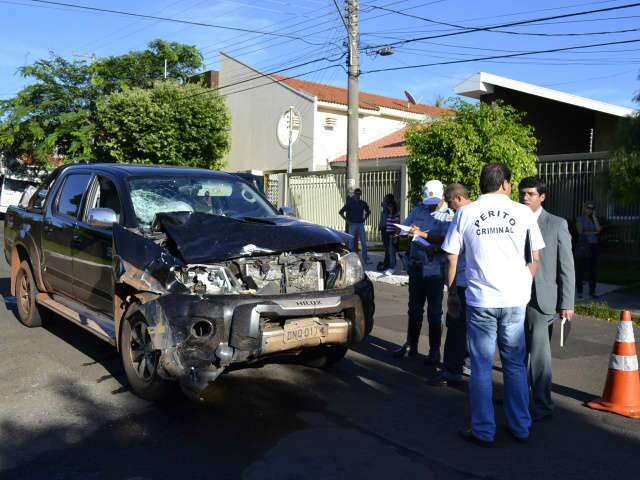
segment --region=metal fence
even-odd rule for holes
[[[618,253],[630,256],[640,256],[640,205],[622,205],[616,202],[614,197],[607,188],[605,179],[610,163],[606,151],[586,154],[543,156],[537,164],[539,176],[547,183],[549,190],[544,208],[555,214],[565,218],[573,225],[577,216],[581,214],[584,201],[593,201],[596,206],[596,214],[601,219],[604,227],[601,242],[608,253]]]
[[[290,175],[288,180],[289,206],[294,208],[297,217],[307,221],[339,230],[344,230],[345,224],[338,212],[345,203],[345,173],[339,173],[328,171]],[[368,241],[373,242],[382,241],[378,230],[383,197],[387,194],[392,192],[397,200],[400,196],[400,170],[361,171],[359,184],[362,191],[362,199],[368,203],[371,210],[371,214],[365,225]],[[271,182],[282,184],[283,176],[279,176],[279,181],[273,177],[269,177],[267,195],[270,201],[277,205],[282,205],[280,187],[276,188]]]

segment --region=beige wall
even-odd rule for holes
[[[286,170],[288,161],[287,148],[280,145],[276,135],[277,125],[280,117],[290,106],[294,106],[301,114],[301,128],[300,137],[294,145],[293,169],[313,169],[314,99],[291,89],[281,84],[270,81],[268,77],[258,77],[259,73],[237,61],[222,54],[219,59],[220,67],[220,92],[225,99],[232,120],[231,133],[231,148],[226,158],[226,170],[231,171],[260,170],[265,171]],[[225,86],[245,80],[250,80],[241,84],[225,88]]]

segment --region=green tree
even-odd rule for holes
[[[407,163],[411,189],[409,197],[411,202],[416,203],[421,200],[423,185],[428,179],[439,179],[445,184],[456,182],[464,184],[475,198],[479,193],[479,179],[482,168],[486,163],[505,163],[512,169],[514,186],[523,177],[535,174],[536,150],[536,140],[533,134],[533,128],[522,123],[525,114],[517,111],[512,107],[497,103],[493,105],[482,103],[474,104],[460,100],[454,100],[451,105],[452,113],[442,117],[431,124],[415,124],[408,129],[405,138],[410,157]]]
[[[18,73],[34,82],[21,90],[14,98],[0,102],[0,149],[10,157],[29,156],[39,163],[45,163],[48,155],[55,152],[82,160],[91,160],[91,142],[93,131],[90,112],[92,99],[95,95],[95,89],[91,82],[91,70],[85,62],[75,61],[68,61],[61,57],[51,54],[49,59],[38,60],[32,65],[20,68]]]
[[[0,101],[0,149],[8,158],[26,156],[45,166],[48,156],[54,153],[64,156],[70,161],[95,161],[95,142],[96,104],[102,97],[129,87],[151,87],[154,81],[164,77],[164,63],[167,59],[167,78],[172,81],[182,83],[202,65],[202,56],[194,46],[155,40],[143,51],[133,51],[123,55],[97,59],[95,63],[83,61],[70,61],[53,53],[46,59],[37,60],[34,64],[20,68],[17,73],[33,82],[11,99]]]
[[[137,87],[150,88],[155,81],[164,77],[164,65],[166,59],[167,67],[167,78],[176,80],[180,83],[185,83],[188,77],[196,73],[203,64],[203,57],[196,47],[175,42],[166,42],[162,40],[154,40],[148,44],[148,48],[143,51],[132,51],[123,55],[107,57],[97,62],[94,68],[97,81],[101,88],[103,94],[107,94],[128,87]]]
[[[97,118],[98,126],[97,147],[98,159],[102,161],[177,165],[213,169],[220,169],[223,164],[222,159],[229,147],[230,118],[223,100],[217,93],[199,85],[178,85],[172,82],[156,82],[151,89],[129,88],[105,97],[97,104]]]
[[[610,165],[606,183],[620,203],[640,203],[640,114],[636,113],[633,117],[621,119],[618,129],[610,147]],[[634,98],[636,102],[640,102],[640,94]]]

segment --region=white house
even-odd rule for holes
[[[265,172],[285,172],[288,164],[288,143],[278,139],[277,131],[279,122],[288,127],[288,109],[293,106],[301,118],[294,120],[294,128],[299,127],[299,137],[293,148],[293,171],[319,171],[331,168],[330,162],[346,153],[347,127],[347,89],[334,86],[262,73],[221,52],[219,60],[219,72],[207,76],[219,90],[224,97],[232,118],[231,139],[231,148],[226,158],[228,171],[242,171],[259,170]],[[359,110],[359,145],[368,144],[396,132],[404,127],[408,121],[430,121],[447,110],[442,108],[361,92]]]

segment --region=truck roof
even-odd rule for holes
[[[133,164],[99,163],[89,163],[85,164],[72,164],[65,167],[65,170],[82,170],[86,169],[93,170],[99,170],[122,176],[153,175],[157,175],[202,174],[217,176],[222,178],[227,177],[235,177],[235,175],[229,173],[204,169],[186,167],[164,166],[154,166]]]

